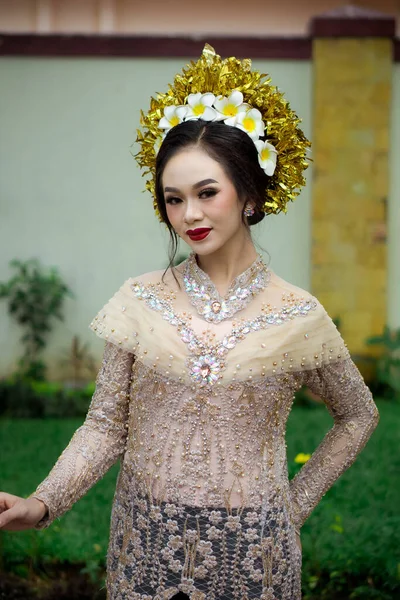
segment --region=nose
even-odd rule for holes
[[[202,220],[203,214],[200,203],[195,200],[188,200],[186,203],[184,218],[185,223],[190,224]]]

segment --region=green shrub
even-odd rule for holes
[[[91,382],[82,387],[68,388],[59,383],[32,380],[19,376],[14,376],[0,381],[0,416],[19,418],[74,417],[85,416],[87,412],[90,401],[95,389],[95,383]]]
[[[400,400],[400,329],[396,330],[392,330],[386,325],[381,335],[369,337],[366,341],[366,345],[377,345],[383,347],[383,354],[377,359],[376,368],[376,380],[371,382],[370,387],[374,393],[378,393],[382,396],[391,399]]]

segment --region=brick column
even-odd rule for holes
[[[387,259],[386,238],[386,210],[389,180],[388,166],[391,89],[395,19],[385,15],[349,6],[315,18],[312,22],[314,77],[313,169],[312,274],[313,293],[318,297],[332,317],[340,319],[340,329],[352,353],[359,355],[376,354],[375,348],[365,346],[365,340],[369,335],[381,333],[386,322]]]

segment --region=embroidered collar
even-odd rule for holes
[[[269,283],[271,274],[264,262],[262,256],[258,254],[256,260],[242,273],[233,280],[225,296],[221,297],[215,285],[208,275],[198,266],[195,253],[191,252],[186,262],[183,277],[185,289],[192,304],[200,315],[208,322],[217,323],[232,316],[237,312],[245,308],[252,298],[265,288]]]
[[[146,285],[141,282],[134,282],[130,286],[135,296],[146,303],[151,309],[160,313],[164,319],[177,328],[178,333],[182,341],[187,345],[188,351],[186,363],[191,379],[202,386],[212,386],[218,383],[226,366],[227,354],[248,335],[259,330],[282,325],[294,319],[305,317],[317,308],[317,303],[312,297],[289,300],[279,310],[272,308],[267,308],[259,315],[253,319],[247,320],[240,320],[220,341],[212,342],[204,335],[198,336],[191,327],[189,320],[175,313],[171,301],[159,298],[155,284]],[[287,356],[285,353],[282,362],[281,371],[287,370],[283,365]],[[288,369],[292,368],[291,361],[288,365]],[[303,337],[308,338],[307,332]],[[252,374],[248,379],[252,381]],[[100,322],[96,327],[102,326]]]

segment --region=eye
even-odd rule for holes
[[[165,199],[166,204],[169,204],[174,205],[182,201],[179,198],[175,197],[170,197]]]
[[[199,193],[199,197],[202,198],[209,198],[217,194],[217,190],[213,189],[214,188],[210,188],[208,189],[203,190]]]

